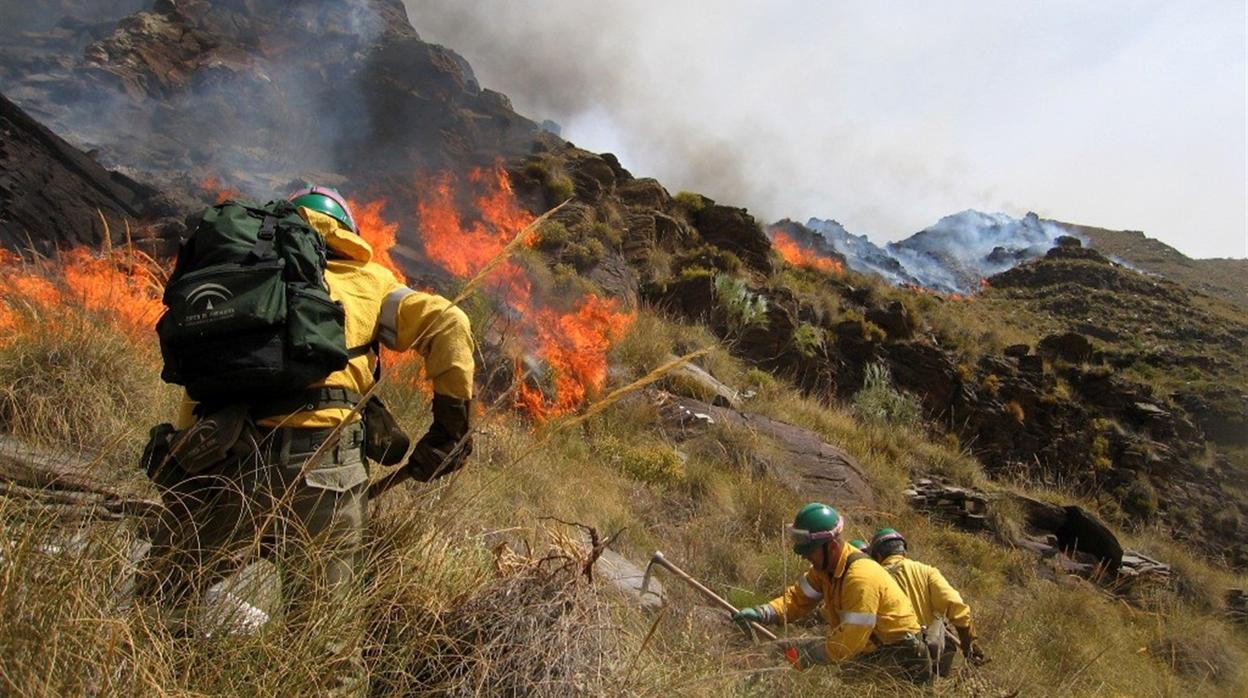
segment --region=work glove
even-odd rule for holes
[[[731,615],[731,620],[739,625],[749,633],[751,622],[763,625],[771,623],[774,617],[774,612],[768,604],[739,610]]]
[[[988,661],[971,628],[969,626],[964,628],[960,627],[956,628],[964,657],[970,663],[976,665],[982,665],[987,663]]]
[[[817,665],[828,664],[830,660],[827,653],[826,641],[822,639],[804,639],[800,640],[785,641],[782,645],[786,658],[793,667],[800,671]]]
[[[432,403],[433,422],[428,431],[419,441],[404,467],[414,479],[425,482],[444,476],[461,468],[472,451],[472,441],[470,435],[470,419],[471,403],[467,400],[460,400],[435,393]]]

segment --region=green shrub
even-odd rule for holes
[[[753,327],[765,327],[767,323],[767,306],[766,299],[759,295],[750,291],[743,280],[726,274],[720,274],[715,277],[714,287],[716,297],[727,318],[728,324],[738,332]]]
[[[1148,520],[1156,513],[1158,506],[1158,496],[1156,490],[1145,479],[1137,479],[1128,486],[1122,495],[1122,507],[1129,514],[1141,520]]]
[[[561,174],[553,174],[544,182],[547,201],[552,204],[558,204],[563,202],[568,199],[572,198],[575,192],[575,186],[572,180],[568,176]]]
[[[680,482],[685,476],[684,462],[680,455],[669,445],[662,443],[627,443],[613,435],[606,435],[597,441],[596,450],[606,462],[623,474],[635,480],[655,484],[672,484]]]
[[[751,367],[745,374],[745,384],[759,391],[768,391],[774,389],[778,384],[776,378],[769,373],[760,369]]]
[[[546,221],[537,231],[535,246],[540,249],[550,252],[558,251],[572,239],[572,235],[565,225],[557,221]]]
[[[824,350],[824,334],[822,329],[807,323],[803,323],[796,328],[793,337],[793,343],[799,354],[809,359],[815,358]]]
[[[579,271],[583,272],[593,268],[602,260],[606,253],[605,247],[601,241],[593,238],[568,243],[564,248],[561,257],[569,262]]]
[[[681,191],[674,196],[673,199],[680,209],[691,215],[695,215],[707,206],[708,200],[700,194],[686,191]]]
[[[913,397],[896,389],[892,384],[891,373],[887,365],[880,363],[873,363],[866,367],[863,387],[853,396],[852,403],[855,412],[862,418],[872,422],[912,428],[921,424],[922,415],[920,405]]]
[[[590,231],[593,236],[604,243],[613,247],[617,247],[622,243],[623,233],[618,229],[604,222],[596,222],[591,227]]]
[[[870,321],[863,321],[863,336],[868,342],[879,343],[884,342],[887,337],[887,333],[878,325]]]
[[[580,275],[572,265],[561,262],[554,265],[551,270],[554,286],[557,291],[572,296],[581,296],[589,294],[601,294],[601,289],[591,281]]]

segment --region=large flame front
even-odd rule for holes
[[[546,372],[538,380],[549,383],[545,391],[518,373],[515,404],[541,420],[574,411],[603,389],[607,376],[607,350],[631,326],[636,314],[619,310],[617,301],[591,294],[557,303],[535,300],[532,281],[518,263],[505,259],[486,277],[486,290],[494,291],[517,317],[515,336],[511,338],[521,354],[538,359]],[[162,311],[161,292],[168,271],[149,257],[127,246],[95,252],[80,247],[34,265],[23,262],[21,258],[0,248],[0,347],[33,317],[50,318],[69,308],[83,309],[118,326],[137,343],[151,341],[151,330]],[[418,184],[417,209],[422,243],[429,258],[459,279],[471,278],[504,253],[512,239],[535,218],[519,204],[503,168],[478,169],[461,179],[446,174],[425,178]],[[351,202],[360,235],[374,248],[374,259],[404,280],[404,275],[390,254],[401,226],[385,217],[385,199]],[[412,360],[413,354],[386,352],[386,363],[395,369]],[[207,180],[202,185],[220,200],[237,195],[231,191],[220,191],[218,182]],[[517,357],[516,367],[529,363]]]
[[[631,324],[636,314],[619,311],[617,301],[592,295],[558,304],[535,301],[534,284],[520,264],[505,258],[485,277],[485,291],[496,294],[517,317],[515,337],[511,337],[519,352],[540,360],[546,370],[551,390],[542,391],[517,369],[516,405],[542,420],[574,411],[601,390],[607,379],[607,350]],[[461,280],[472,278],[505,253],[515,237],[536,218],[518,203],[505,170],[499,167],[473,170],[463,179],[447,173],[419,178],[416,190],[420,237],[427,257]],[[383,219],[384,200],[353,204],[361,233],[375,249],[375,257],[402,276],[387,255],[398,226]],[[521,367],[527,363],[518,357],[514,365]]]
[[[785,260],[791,264],[830,273],[843,273],[843,266],[839,260],[821,255],[815,251],[804,247],[783,231],[773,228],[770,232],[773,245]]]

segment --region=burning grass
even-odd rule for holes
[[[178,392],[158,382],[159,355],[148,334],[159,312],[159,266],[141,254],[124,248],[95,255],[76,249],[60,259],[27,264],[11,254],[0,260],[0,385],[0,428],[35,445],[74,446],[104,451],[107,458],[124,461],[138,454],[134,444],[146,429],[175,408]]]
[[[770,234],[773,246],[787,262],[796,266],[801,266],[831,274],[840,274],[844,272],[844,266],[840,261],[833,258],[822,256],[815,251],[802,246],[790,236],[779,230],[771,230]]]

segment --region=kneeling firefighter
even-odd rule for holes
[[[902,534],[891,528],[882,528],[875,532],[870,548],[872,556],[891,574],[910,601],[922,626],[935,672],[942,677],[949,674],[959,646],[968,661],[979,665],[987,661],[977,639],[969,608],[958,591],[949,583],[938,568],[908,558],[908,546]],[[950,634],[949,627],[956,633],[956,637]]]
[[[318,596],[321,608],[343,608],[357,580],[368,507],[368,457],[396,465],[410,446],[380,401],[354,409],[379,377],[379,346],[421,354],[433,389],[433,423],[403,466],[414,479],[426,481],[459,469],[471,451],[469,422],[475,351],[467,316],[443,297],[411,290],[372,258],[371,246],[359,236],[346,200],[331,188],[309,187],[266,206],[232,200],[205,210],[181,248],[163,297],[166,309],[158,325],[166,381],[184,386],[187,396],[174,424],[156,426],[143,458],[167,508],[153,531],[151,551],[139,570],[137,593],[181,616],[195,607],[203,592],[257,552],[276,561],[281,573],[287,623],[310,620],[299,615]],[[326,681],[352,694],[366,689],[356,626],[330,645]]]
[[[767,604],[738,611],[732,618],[739,623],[755,622],[766,624],[790,622],[804,616],[822,602],[822,612],[829,626],[826,639],[794,642],[789,651],[790,661],[800,669],[815,665],[850,661],[881,668],[898,677],[921,683],[931,678],[926,646],[919,637],[920,627],[910,603],[890,575],[867,555],[842,540],[844,520],[834,508],[813,502],[799,511],[789,531],[794,551],[811,563],[811,567],[796,584]]]

